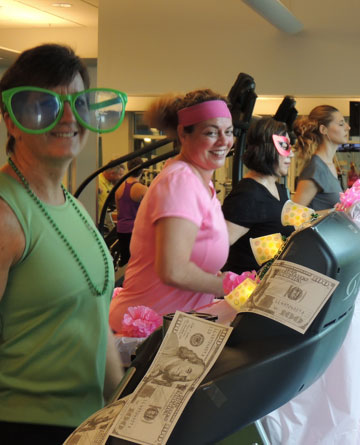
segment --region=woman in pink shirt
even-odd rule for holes
[[[223,274],[219,273],[227,258],[229,246],[228,234],[220,203],[217,198],[211,179],[215,169],[224,165],[226,156],[233,144],[233,128],[231,115],[225,98],[209,90],[198,90],[181,97],[161,98],[153,104],[147,113],[147,119],[150,126],[163,130],[170,136],[178,138],[181,148],[179,155],[167,162],[164,168],[151,184],[138,210],[130,246],[131,257],[125,274],[124,287],[112,301],[110,309],[110,325],[114,331],[120,332],[123,316],[128,307],[142,305],[150,307],[160,314],[167,314],[177,310],[190,311],[209,304],[215,298],[223,295]]]

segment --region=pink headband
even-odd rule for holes
[[[232,118],[231,114],[226,104],[223,100],[211,100],[204,102],[191,106],[182,109],[177,112],[178,116],[179,124],[184,126],[184,127],[192,125],[209,119],[223,117]]]

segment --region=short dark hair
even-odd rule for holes
[[[279,159],[279,155],[274,145],[272,138],[272,134],[283,135],[287,134],[287,127],[285,123],[277,121],[270,117],[265,117],[254,121],[251,124],[247,134],[246,149],[243,156],[243,161],[246,167],[249,169],[265,175],[274,175],[276,166],[278,165]]]
[[[0,93],[5,90],[20,86],[34,86],[46,88],[55,87],[59,85],[66,85],[71,82],[75,75],[79,73],[83,80],[85,88],[88,88],[90,84],[88,70],[82,61],[70,47],[56,44],[45,44],[26,50],[20,54],[13,64],[6,70],[0,82]],[[2,101],[0,96],[1,105],[3,106]]]
[[[132,159],[127,162],[127,167],[129,171],[137,167],[137,166],[141,166],[142,164],[143,163],[141,158],[139,157],[137,157]],[[143,170],[142,169],[138,169],[140,170],[135,171],[133,175],[130,175],[136,177],[137,177],[141,175]]]
[[[78,72],[82,78],[85,89],[89,88],[90,83],[88,70],[83,62],[70,47],[56,44],[45,44],[26,50],[19,55],[15,61],[5,72],[0,81],[0,108],[3,115],[5,111],[1,93],[11,88],[22,86],[33,86],[47,88],[52,88],[61,85],[68,85]],[[14,140],[10,135],[7,145],[7,151],[13,151]]]

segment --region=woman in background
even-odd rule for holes
[[[211,303],[215,297],[223,295],[223,275],[219,273],[227,258],[229,241],[225,221],[211,180],[214,170],[224,165],[226,156],[233,144],[233,128],[231,115],[224,97],[209,90],[200,90],[191,92],[184,96],[162,98],[151,107],[147,114],[147,119],[150,126],[163,130],[171,137],[177,137],[181,145],[180,154],[167,162],[164,168],[151,184],[139,208],[130,245],[131,257],[126,271],[123,290],[112,300],[110,314],[110,325],[114,331],[120,332],[123,316],[128,307],[140,305],[149,306],[160,314],[172,313],[178,310],[189,311]]]
[[[230,271],[240,274],[245,271],[258,270],[259,266],[254,258],[249,239],[276,233],[280,233],[287,236],[295,229],[291,226],[283,226],[281,222],[281,212],[284,204],[289,198],[287,189],[277,181],[287,175],[293,154],[290,145],[286,124],[270,118],[263,118],[256,121],[250,126],[247,137],[247,144],[243,159],[245,165],[249,170],[241,181],[237,184],[224,201],[223,210],[229,232],[231,246],[229,256],[223,270]]]
[[[271,445],[301,445],[305,444],[328,445],[358,445],[360,441],[360,386],[358,382],[360,363],[357,352],[360,328],[360,307],[357,299],[349,331],[339,351],[323,375],[304,391],[276,410],[261,419]],[[294,124],[294,130],[298,138],[296,146],[299,152],[308,163],[300,177],[299,183],[293,200],[318,210],[327,209],[334,206],[339,200],[340,187],[333,159],[338,145],[347,142],[349,127],[337,109],[325,104],[312,110],[308,118],[298,119]]]
[[[117,212],[117,232],[119,245],[120,257],[119,266],[123,266],[128,263],[130,256],[129,246],[135,219],[140,203],[144,196],[147,190],[146,186],[140,183],[140,178],[142,174],[142,169],[138,169],[131,174],[125,182],[123,182],[116,192],[115,197]],[[135,158],[127,162],[127,167],[129,171],[143,164],[141,158]]]
[[[307,117],[298,118],[294,123],[293,130],[297,137],[297,141],[295,145],[295,149],[300,160],[305,165],[299,177],[293,201],[316,210],[323,210],[331,208],[339,201],[339,194],[343,191],[338,178],[338,174],[334,159],[336,151],[339,145],[347,142],[350,128],[339,111],[334,107],[327,105],[321,105],[314,108]]]
[[[97,207],[98,220],[100,220],[101,213],[104,205],[108,196],[115,184],[124,176],[125,172],[125,168],[123,164],[110,168],[99,174],[98,179],[98,209]],[[112,199],[108,206],[105,217],[104,225],[108,234],[115,226],[111,215],[114,210],[115,204],[114,198]]]

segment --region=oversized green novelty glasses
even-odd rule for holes
[[[124,117],[127,100],[127,94],[113,89],[101,88],[95,88],[71,94],[60,95],[51,90],[35,87],[29,87],[23,86],[6,90],[2,92],[2,99],[6,109],[15,125],[23,131],[27,133],[36,134],[41,134],[49,131],[55,127],[62,117],[64,109],[64,102],[69,102],[72,111],[78,122],[86,128],[92,131],[100,133],[104,133],[113,131],[119,127]]]

